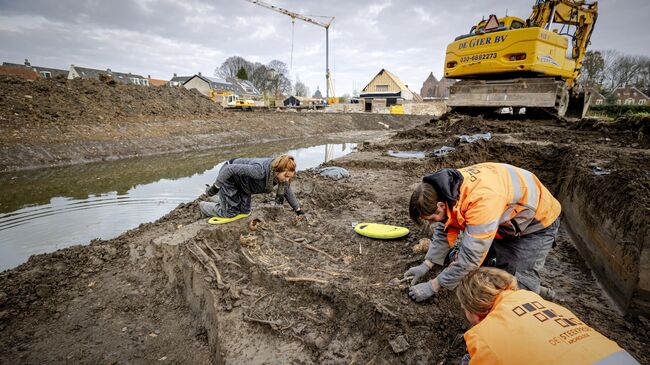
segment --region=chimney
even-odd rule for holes
[[[151,77],[152,76],[148,75],[148,79],[151,79]]]
[[[28,67],[32,66],[31,65],[28,59],[25,59],[24,65]]]
[[[198,72],[198,76],[201,76],[201,72]]]
[[[177,77],[177,74],[175,73],[173,73],[173,77]]]

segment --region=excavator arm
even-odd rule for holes
[[[575,67],[572,78],[567,80],[567,85],[572,88],[580,75],[583,61],[597,18],[598,10],[598,6],[597,2],[589,3],[583,0],[537,0],[529,17],[531,25],[546,29],[550,29],[553,24],[561,24],[562,28],[560,34],[571,36],[573,41],[572,53],[572,57],[575,62]],[[567,33],[571,26],[576,27],[573,34]],[[567,32],[564,31],[566,25]]]

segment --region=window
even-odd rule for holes
[[[596,105],[601,105],[603,104],[603,100],[602,99],[598,99],[597,101],[596,99]]]
[[[619,98],[618,100],[617,98],[616,103],[620,105],[621,104],[621,100]]]
[[[387,85],[376,85],[376,91],[387,91],[389,90],[389,86]]]
[[[624,103],[625,105],[629,105],[634,104],[634,99],[630,98],[626,98]]]
[[[517,21],[513,21],[511,25],[511,29],[519,29],[524,27],[524,23]]]
[[[46,71],[41,71],[40,74],[43,78],[51,78],[51,73]]]
[[[644,99],[640,99],[638,102],[639,105],[644,105],[646,104],[646,100]]]

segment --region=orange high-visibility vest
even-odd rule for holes
[[[561,210],[561,205],[535,175],[528,171],[511,165],[500,163],[482,163],[457,170],[463,175],[463,181],[460,187],[457,203],[447,211],[451,212],[445,225],[462,230],[470,229],[468,233],[476,238],[483,240],[504,236],[517,236],[535,232],[549,226],[559,217]]]
[[[483,320],[469,330],[464,335],[471,364],[491,365],[498,364],[564,364],[571,365],[594,364],[618,364],[625,365],[639,363],[616,344],[578,319],[571,311],[557,304],[545,300],[535,293],[525,290],[506,290],[498,296],[493,308]]]

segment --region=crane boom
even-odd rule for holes
[[[249,2],[266,8],[289,16],[295,18],[320,26],[327,29],[330,26],[334,19],[334,17],[325,17],[330,19],[326,22],[320,21],[301,14],[296,13],[280,7],[278,7],[260,0],[244,0]]]
[[[330,75],[329,64],[329,28],[336,17],[324,16],[323,18],[329,19],[326,21],[321,21],[308,16],[293,12],[283,8],[272,5],[264,1],[258,0],[244,0],[251,3],[288,16],[294,19],[299,19],[304,21],[324,28],[326,32],[326,97],[329,103],[330,97],[330,91],[333,97],[334,94],[333,85]]]

